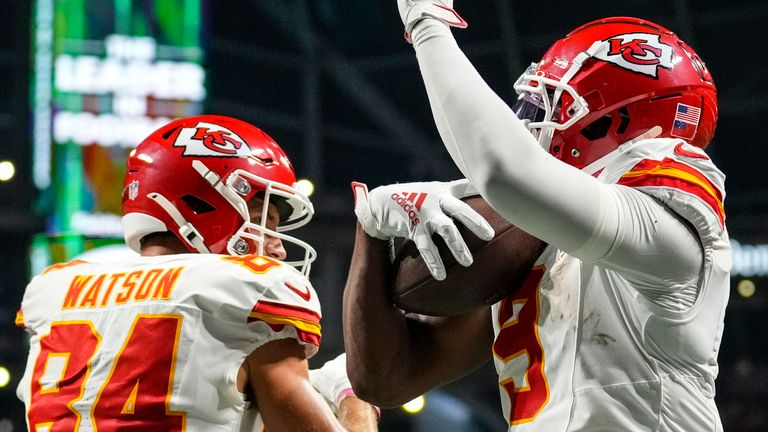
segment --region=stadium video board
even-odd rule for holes
[[[34,72],[31,95],[34,152],[33,177],[39,192],[38,210],[47,218],[46,232],[35,237],[32,253],[32,272],[38,271],[43,266],[75,257],[90,247],[122,241],[120,222],[120,201],[126,157],[129,151],[154,129],[173,118],[199,114],[206,95],[205,80],[201,0],[36,0],[33,21]]]

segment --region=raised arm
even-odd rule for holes
[[[661,265],[667,270],[666,281],[689,281],[698,270],[702,261],[698,240],[676,216],[652,198],[636,190],[602,183],[592,176],[554,158],[546,152],[509,107],[491,90],[459,48],[445,22],[427,15],[416,24],[411,35],[435,120],[444,144],[457,164],[491,206],[515,225],[538,238],[588,262],[600,261],[620,269],[633,267],[652,269]],[[634,213],[636,206],[648,211]],[[689,253],[676,253],[682,249]],[[663,218],[659,224],[656,216]]]
[[[505,102],[487,85],[460,49],[447,26],[435,19],[426,19],[417,25],[413,35],[415,49],[437,126],[444,143],[454,159],[488,202],[499,212],[520,228],[545,241],[569,252],[590,255],[593,259],[604,255],[611,239],[594,239],[590,250],[583,250],[599,224],[612,223],[615,210],[608,205],[613,200],[605,198],[609,193],[596,179],[553,158],[545,151]]]

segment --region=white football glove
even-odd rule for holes
[[[453,255],[462,266],[472,265],[473,259],[453,220],[458,220],[480,239],[491,240],[495,234],[489,223],[459,198],[477,194],[466,179],[446,183],[439,182],[405,183],[377,187],[369,192],[365,183],[352,182],[352,186],[355,197],[355,213],[361,225],[367,234],[378,239],[386,240],[398,237],[410,239],[414,242],[433,277],[438,280],[443,280],[446,276],[445,268],[436,246],[432,240],[432,234],[436,233],[442,237]]]
[[[354,395],[351,384],[347,376],[346,369],[346,354],[342,353],[334,359],[327,362],[319,369],[309,369],[309,379],[312,385],[315,389],[326,401],[334,414],[337,414],[339,406],[342,400],[349,396]]]
[[[405,27],[405,39],[412,44],[411,34],[416,24],[425,18],[430,17],[435,18],[450,26],[460,28],[466,28],[468,24],[453,8],[453,0],[397,0],[399,12],[403,23]]]

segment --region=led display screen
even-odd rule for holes
[[[120,200],[127,153],[154,129],[174,118],[201,113],[206,94],[203,61],[201,0],[36,0],[34,16],[34,75],[32,83],[33,131],[34,152],[33,177],[40,192],[38,205],[47,222],[46,232],[36,238],[33,249],[33,271],[46,264],[73,258],[92,245],[120,241]]]

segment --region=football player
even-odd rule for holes
[[[343,356],[314,373],[319,394],[308,381],[307,359],[317,352],[321,339],[320,308],[317,296],[307,277],[316,252],[309,244],[284,233],[308,223],[314,212],[310,200],[293,186],[296,180],[292,164],[278,144],[263,131],[247,123],[223,116],[198,116],[173,121],[150,135],[129,154],[122,199],[124,216],[122,220],[126,243],[141,256],[114,263],[71,262],[53,265],[29,282],[17,320],[31,335],[28,363],[17,392],[26,405],[28,428],[33,431],[122,430],[173,431],[225,431],[256,430],[258,417],[269,431],[344,430],[325,398],[345,425],[356,430],[377,430],[375,409],[355,397],[345,384]],[[290,262],[286,246],[293,243],[300,252]]]
[[[355,332],[345,336],[351,381],[362,398],[386,405],[400,402],[462,375],[491,357],[496,365],[503,412],[511,431],[721,431],[722,427],[714,397],[717,360],[729,290],[730,249],[723,208],[724,177],[703,150],[711,142],[717,119],[716,89],[708,69],[694,50],[669,30],[646,20],[624,17],[601,19],[581,26],[553,44],[538,63],[531,65],[514,84],[518,98],[510,108],[488,87],[455,42],[449,27],[467,27],[449,0],[397,0],[407,37],[413,44],[439,132],[453,160],[490,205],[513,224],[549,244],[532,268],[510,262],[529,274],[525,284],[490,309],[456,318],[413,317],[395,309],[385,294],[389,246],[379,239],[402,219],[376,190],[355,202],[361,226],[345,295],[345,328]],[[400,190],[450,194],[452,189],[406,183]],[[387,338],[372,338],[386,330]]]

